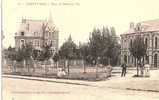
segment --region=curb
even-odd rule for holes
[[[32,77],[17,76],[16,75],[12,76],[14,75],[2,75],[2,77],[11,78],[21,79],[32,80],[38,81],[49,82],[60,83],[74,85],[80,85],[93,87],[102,88],[100,87],[105,88],[115,89],[122,90],[126,90],[135,91],[139,91],[152,92],[159,93],[159,90],[155,90],[145,89],[141,89],[137,88],[139,89],[131,88],[121,88],[115,87],[103,86],[93,85],[85,83],[73,82],[67,82],[67,80],[65,81],[61,81],[60,79],[58,80],[53,80],[44,78]]]
[[[48,79],[44,78],[30,77],[14,76],[8,75],[2,75],[2,77],[11,78],[21,79],[32,80],[39,81],[48,82],[61,83],[75,85],[80,85],[87,86],[91,86],[93,85],[84,84],[84,83],[70,82],[61,81]]]
[[[159,90],[151,90],[147,89],[149,90],[145,89],[138,89],[130,88],[126,88],[124,89],[129,90],[140,91],[153,92],[158,92],[159,94]]]

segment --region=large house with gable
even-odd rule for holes
[[[32,44],[35,49],[40,50],[42,49],[42,46],[47,45],[45,44],[50,45],[51,45],[51,50],[52,52],[56,52],[58,49],[59,33],[58,29],[57,28],[50,17],[49,20],[42,20],[30,19],[26,19],[22,18],[22,19],[19,29],[17,33],[15,33],[15,48],[17,49],[22,47],[20,46],[27,44],[25,43]]]

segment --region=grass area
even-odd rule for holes
[[[98,68],[98,73],[96,73],[96,68],[94,67],[88,67],[87,66],[86,71],[84,74],[84,69],[80,67],[71,67],[70,69],[70,73],[63,77],[60,78],[64,79],[79,80],[81,80],[94,81],[107,79],[109,77],[108,75],[109,73],[103,68]],[[42,77],[49,78],[58,78],[57,75],[57,68],[48,68],[47,70],[43,68],[36,68],[36,69],[34,72],[32,68],[31,67],[29,73],[27,68],[18,68],[17,67],[16,72],[12,72],[12,70],[10,69],[4,69],[6,70],[2,72],[5,74],[17,75],[26,76]],[[67,73],[67,68],[66,71]]]

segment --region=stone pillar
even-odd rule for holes
[[[152,39],[153,40],[152,34],[150,32],[150,41],[149,48],[150,46],[149,51],[149,60],[150,68],[152,66],[153,62],[153,56],[152,51],[153,45],[152,41],[153,43]]]
[[[151,68],[152,62],[153,64],[152,59],[153,59],[152,55],[149,55],[149,64]]]
[[[152,37],[153,39],[151,32],[150,34],[150,40],[149,44],[150,42],[149,46],[151,50],[153,46],[152,43]]]
[[[127,52],[127,64],[129,64],[129,54]]]

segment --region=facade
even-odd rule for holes
[[[144,41],[147,46],[147,54],[144,59],[144,63],[145,62],[147,61],[151,66],[152,67],[157,67],[155,68],[159,67],[159,19],[155,20],[151,20],[137,23],[138,24],[130,23],[130,27],[128,31],[127,31],[123,34],[121,36],[121,62],[122,62],[126,61],[125,62],[130,65],[135,65],[137,62],[134,57],[130,54],[129,48],[129,44],[133,42],[132,41],[136,38],[135,37],[139,35],[143,37],[144,39]]]
[[[15,48],[17,49],[22,47],[20,46],[27,44],[25,43],[32,44],[35,49],[40,50],[41,50],[42,46],[47,45],[45,44],[50,45],[51,45],[51,51],[56,52],[58,49],[58,44],[59,32],[55,25],[53,23],[51,19],[50,18],[47,22],[47,20],[38,20],[26,19],[22,19],[22,20],[21,24],[17,33],[15,33]]]

